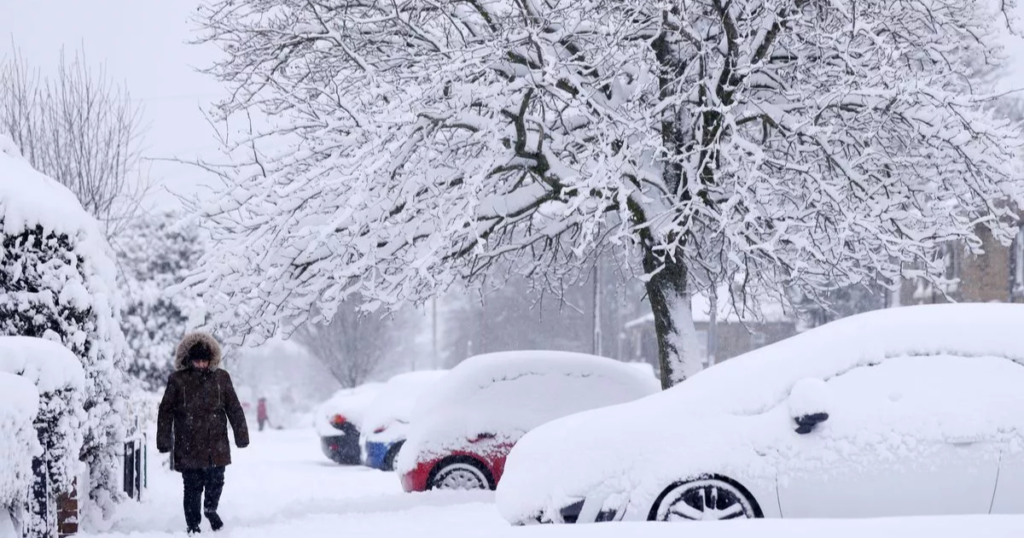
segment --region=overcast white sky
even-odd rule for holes
[[[10,53],[12,40],[33,64],[45,68],[56,64],[61,46],[73,49],[83,45],[91,63],[105,62],[109,74],[116,79],[125,81],[134,97],[143,103],[148,129],[146,141],[149,157],[190,159],[204,153],[209,156],[216,156],[217,144],[199,109],[223,94],[222,88],[213,79],[195,72],[194,67],[206,65],[217,52],[185,43],[190,37],[189,17],[200,0],[0,0],[0,57]],[[195,168],[170,163],[154,162],[150,171],[152,178],[166,188],[185,194],[194,193],[212,179]],[[1024,47],[1018,39],[1011,47],[1010,52],[1024,66]],[[1011,86],[1024,87],[1024,69],[1017,69]],[[158,193],[156,200],[161,204],[174,203],[174,196]]]
[[[146,140],[147,156],[192,158],[201,153],[216,155],[217,144],[199,109],[224,94],[219,84],[211,78],[195,72],[194,67],[205,65],[217,52],[185,43],[190,37],[189,15],[200,3],[196,0],[0,0],[0,58],[10,53],[12,40],[31,64],[47,69],[56,64],[62,44],[72,51],[82,46],[91,65],[105,63],[109,76],[126,83],[133,97],[142,103],[147,127]],[[153,162],[149,172],[152,178],[163,186],[185,194],[194,192],[210,181],[209,177],[192,167],[169,163]],[[162,204],[174,204],[174,197],[162,191],[155,193],[154,202]]]

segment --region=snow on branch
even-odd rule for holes
[[[222,118],[256,109],[269,117],[268,127],[236,145],[260,144],[259,161],[223,171],[230,184],[205,210],[219,243],[189,283],[210,298],[216,323],[258,338],[293,329],[310,318],[327,319],[345,298],[358,293],[368,310],[421,301],[456,281],[484,276],[499,260],[536,279],[574,278],[596,250],[612,245],[641,252],[651,285],[668,263],[690,293],[740,279],[747,296],[786,298],[794,288],[811,297],[838,286],[867,282],[895,285],[901,277],[939,275],[933,254],[938,245],[958,239],[977,249],[976,225],[988,226],[1000,241],[1011,241],[1020,192],[1020,126],[993,116],[972,66],[1001,58],[997,39],[1006,24],[974,0],[940,0],[887,4],[785,0],[688,1],[602,0],[411,2],[252,0],[208,2],[197,15],[204,41],[220,47],[224,57],[207,69],[234,92],[217,109]]]

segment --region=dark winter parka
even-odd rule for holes
[[[236,445],[242,449],[250,443],[244,413],[228,373],[220,369],[221,353],[220,346],[212,336],[202,333],[190,333],[179,343],[175,355],[175,372],[171,374],[158,412],[157,449],[162,453],[173,451],[172,457],[175,470],[199,469],[229,465],[231,461],[227,426],[230,421]],[[210,351],[210,368],[204,371],[194,368],[186,361],[192,346],[205,345]]]

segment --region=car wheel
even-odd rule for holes
[[[723,520],[753,518],[763,517],[761,510],[745,488],[731,480],[719,477],[710,477],[676,484],[663,491],[652,508],[648,519],[654,521],[666,521]]]
[[[443,462],[438,465],[430,481],[430,489],[449,490],[481,490],[492,489],[492,482],[486,469],[478,462],[469,458],[460,458]]]
[[[399,442],[390,448],[384,459],[383,464],[383,470],[389,472],[394,470],[394,466],[398,455],[404,442]]]

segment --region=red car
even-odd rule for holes
[[[619,361],[583,354],[552,351],[517,351],[476,356],[461,363],[419,399],[409,435],[398,458],[396,468],[406,492],[434,489],[495,489],[502,476],[506,457],[519,438],[531,429],[554,419],[591,409],[628,402],[660,391],[659,382],[648,373]]]

